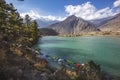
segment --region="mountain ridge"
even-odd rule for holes
[[[114,17],[115,16],[109,16],[111,17],[102,18],[100,19],[90,20],[88,20],[96,26],[96,27],[100,27],[102,25],[106,23]]]
[[[100,30],[105,31],[120,31],[120,13],[114,16],[114,17],[104,24],[99,27]]]
[[[99,31],[95,26],[95,25],[90,22],[87,21],[81,18],[75,17],[77,16],[71,15],[73,16],[70,16],[63,21],[53,24],[47,27],[48,28],[50,28],[54,30],[60,34],[77,34],[90,32],[95,31]]]

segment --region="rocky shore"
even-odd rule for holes
[[[96,64],[92,61],[90,61],[86,63],[83,65],[75,66],[74,69],[69,69],[65,66],[61,67],[61,69],[53,68],[48,64],[49,60],[48,62],[45,58],[37,57],[38,56],[42,56],[40,52],[37,50],[33,49],[27,45],[23,44],[14,43],[3,40],[1,40],[0,45],[0,80],[69,80],[67,79],[72,80],[115,80],[115,79],[107,74],[103,73],[100,68],[100,66]]]

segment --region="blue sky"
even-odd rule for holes
[[[13,3],[13,4],[18,10],[22,17],[23,16],[26,14],[28,14],[35,19],[38,18],[48,19],[49,21],[49,19],[54,20],[62,20],[66,18],[68,16],[73,15],[77,15],[75,16],[80,17],[87,20],[96,19],[102,18],[115,15],[115,14],[119,13],[120,9],[120,0],[26,0],[22,1],[14,0],[6,0],[8,4],[9,3]]]

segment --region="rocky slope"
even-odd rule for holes
[[[89,32],[96,31],[98,31],[98,29],[91,23],[82,19],[77,17],[73,15],[71,16],[68,17],[68,18],[61,22],[54,24],[53,24],[47,27],[50,28],[51,28],[57,32],[61,34],[77,34]]]
[[[99,27],[101,29],[99,30],[106,31],[120,31],[120,13],[118,14],[106,23],[104,24]]]
[[[114,16],[109,16],[111,17],[101,18],[101,19],[89,20],[89,21],[95,25],[97,27],[99,27],[104,24],[111,20]]]

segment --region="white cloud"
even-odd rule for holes
[[[65,10],[68,14],[69,15],[77,15],[75,16],[80,17],[86,20],[98,19],[107,17],[112,16],[116,14],[116,12],[112,12],[114,11],[112,9],[108,7],[101,9],[98,10],[96,7],[89,2],[87,2],[85,3],[80,5],[72,6],[74,5],[69,5],[65,6]]]
[[[20,17],[25,17],[26,13],[27,14],[33,19],[35,19],[40,18],[40,14],[39,16],[38,12],[31,10],[29,12],[25,12],[20,14],[22,16]]]
[[[31,10],[28,12],[23,13],[19,14],[22,16],[20,17],[25,17],[26,13],[27,14],[33,19],[40,19],[49,21],[50,20],[54,21],[55,20],[61,21],[65,19],[67,17],[62,18],[64,17],[58,17],[50,15],[47,16],[41,15],[36,11],[34,10],[35,11]]]
[[[61,21],[65,19],[66,19],[67,16],[74,15],[78,17],[80,17],[86,20],[100,19],[103,18],[107,17],[112,16],[120,12],[120,9],[114,7],[117,7],[120,1],[120,0],[118,0],[114,2],[113,8],[107,7],[106,7],[102,9],[98,9],[92,4],[90,3],[92,2],[87,2],[83,4],[79,5],[67,5],[65,6],[66,16],[64,17],[49,15],[42,15],[45,14],[40,11],[36,9],[29,9],[29,11],[27,10],[25,10],[29,12],[26,12],[19,14],[23,17],[27,14],[30,15],[31,18],[34,19],[39,19],[43,20],[52,21],[56,20]]]
[[[120,0],[116,0],[113,4],[114,7],[116,7],[120,6]]]

